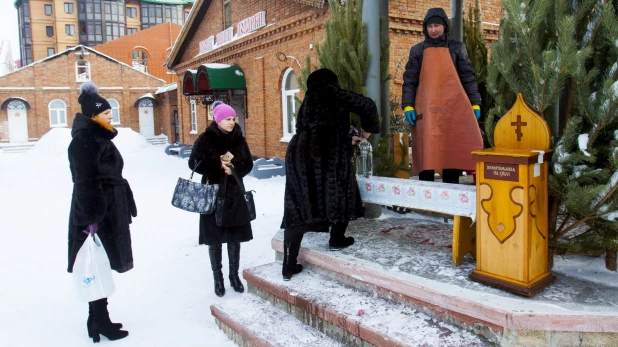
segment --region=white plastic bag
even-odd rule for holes
[[[88,302],[111,296],[115,292],[115,288],[108,256],[98,236],[95,233],[94,237],[88,237],[78,252],[73,268],[73,281],[80,300]]]

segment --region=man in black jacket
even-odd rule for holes
[[[481,99],[473,68],[469,58],[465,45],[461,42],[449,39],[449,20],[443,8],[433,8],[428,10],[423,23],[423,32],[426,40],[415,45],[411,49],[403,78],[402,97],[402,105],[406,119],[414,128],[421,119],[417,119],[417,110],[415,110],[419,88],[428,88],[421,81],[424,73],[424,78],[440,78],[439,73],[433,69],[423,69],[423,58],[426,48],[447,48],[461,85],[470,102],[476,120],[480,119],[480,109]],[[421,180],[433,181],[434,169],[444,169],[443,180],[450,183],[458,183],[459,171],[456,166],[434,167],[436,164],[418,163],[417,169]],[[434,128],[448,123],[459,124],[459,119],[454,117],[451,111],[446,111],[442,113],[449,116],[448,120],[439,120],[434,116],[432,125]],[[425,143],[419,143],[417,149],[413,146],[412,151],[422,151],[436,144],[428,142],[427,130],[418,132],[417,137],[424,135],[427,139]],[[442,129],[439,136],[431,136],[431,142],[436,138],[443,138],[448,142],[453,135],[451,131]],[[445,153],[425,153],[423,160],[431,156],[448,155]],[[451,90],[437,89],[427,93],[451,93]],[[450,94],[441,96],[446,99],[459,97]],[[425,110],[425,120],[432,116]],[[435,96],[430,104],[435,106]],[[469,123],[473,118],[469,117],[465,119]],[[433,135],[435,135],[436,129],[431,129]],[[429,125],[431,121],[427,120],[425,126]],[[431,61],[425,64],[435,63]],[[413,161],[413,172],[415,166]]]

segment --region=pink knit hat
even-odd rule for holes
[[[233,117],[237,116],[233,108],[227,104],[221,103],[214,108],[213,113],[214,119],[216,123],[218,123],[223,120],[229,117]]]

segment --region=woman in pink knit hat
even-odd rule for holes
[[[239,185],[232,175],[232,167],[240,180],[253,169],[253,161],[249,148],[240,127],[236,122],[236,114],[233,107],[218,101],[213,104],[214,120],[198,138],[194,144],[189,161],[189,167],[202,175],[202,183],[219,184],[219,192],[225,191],[223,211],[236,211],[235,206],[246,204]],[[244,293],[244,287],[238,275],[240,252],[240,243],[253,239],[250,222],[243,222],[239,225],[229,226],[224,227],[217,225],[215,214],[200,214],[199,233],[199,244],[205,244],[209,246],[210,261],[214,279],[214,291],[217,296],[225,295],[224,280],[222,269],[222,244],[227,243],[229,263],[229,276],[230,284],[236,292]],[[238,220],[244,220],[239,216]]]

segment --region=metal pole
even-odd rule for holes
[[[456,40],[462,42],[463,42],[463,0],[451,0],[451,24],[450,39]]]
[[[367,90],[368,96],[376,102],[377,110],[382,111],[382,101],[380,79],[380,44],[381,40],[380,29],[380,16],[376,16],[380,9],[379,0],[363,0],[362,13],[362,19],[367,27],[367,44],[370,56],[369,68],[365,84]],[[365,218],[378,218],[381,214],[381,206],[373,204],[365,204]],[[377,134],[371,135],[373,148],[376,148],[381,137]],[[374,169],[377,162],[374,159]],[[382,118],[389,115],[382,114]]]
[[[385,136],[390,133],[390,116],[391,112],[390,105],[390,84],[391,83],[387,82],[382,85],[381,100],[381,107],[380,112],[382,116],[382,135]],[[379,16],[382,21],[380,31],[381,29],[381,42],[384,42],[389,39],[389,1],[380,1]],[[388,73],[384,71],[381,71],[381,76]],[[387,67],[387,70],[390,66],[390,63]]]

